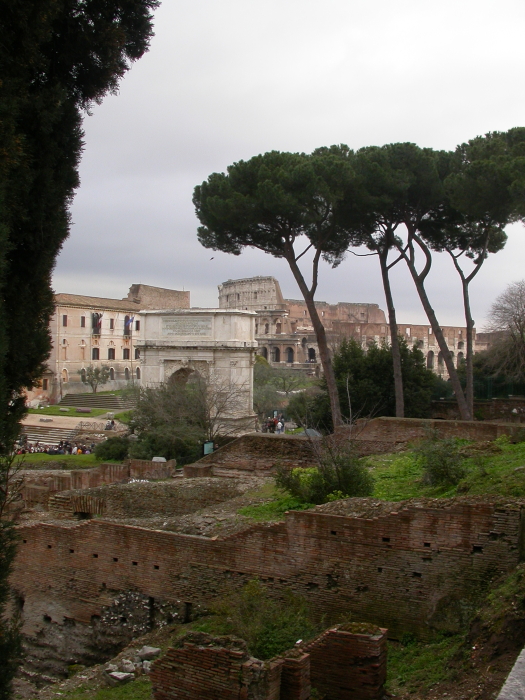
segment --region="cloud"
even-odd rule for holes
[[[138,282],[191,290],[193,305],[216,305],[218,284],[226,279],[271,273],[279,279],[287,297],[300,296],[286,264],[256,251],[247,251],[240,257],[212,254],[197,242],[192,190],[213,171],[223,171],[230,163],[270,150],[306,151],[335,142],[357,147],[409,140],[423,146],[448,149],[476,135],[523,124],[525,97],[520,87],[525,63],[522,47],[525,7],[519,0],[471,0],[424,3],[419,0],[325,0],[265,0],[264,4],[240,0],[183,0],[163,3],[155,14],[155,35],[150,50],[128,73],[117,96],[110,96],[84,121],[86,146],[81,168],[81,185],[72,208],[74,226],[56,266],[54,283],[56,290],[124,297],[130,284]],[[373,260],[349,258],[336,270],[322,268],[318,298],[330,301],[368,301],[384,305],[378,266]],[[506,249],[488,261],[473,285],[473,305],[476,320],[483,319],[493,298],[512,280],[522,278],[523,228],[515,225]],[[456,275],[448,260],[437,260],[429,284],[443,323],[461,323],[462,315]],[[424,315],[408,275],[400,267],[394,278],[400,320],[404,322],[424,322]]]

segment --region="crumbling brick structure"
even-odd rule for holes
[[[458,498],[387,504],[364,499],[369,512],[363,517],[344,516],[345,501],[340,516],[324,510],[328,505],[309,511],[289,513],[285,522],[270,525],[260,524],[220,540],[92,520],[85,521],[73,527],[47,523],[19,527],[20,543],[11,582],[25,602],[23,616],[25,625],[36,633],[45,627],[41,619],[46,616],[60,625],[65,618],[87,623],[112,603],[116,592],[133,590],[159,603],[204,605],[243,586],[250,579],[259,578],[271,596],[281,597],[288,588],[304,596],[313,610],[319,614],[350,615],[388,628],[394,638],[408,631],[425,638],[436,630],[457,631],[467,601],[493,577],[508,572],[520,561],[524,547],[522,501]]]
[[[278,658],[268,661],[260,661],[250,656],[243,641],[232,637],[215,638],[203,633],[193,633],[184,637],[176,648],[169,649],[165,656],[155,663],[150,676],[155,700],[280,700],[282,660]]]
[[[236,477],[244,475],[265,476],[272,472],[277,465],[288,467],[310,467],[316,464],[308,439],[303,437],[256,433],[252,433],[243,436],[227,444],[215,452],[204,457],[195,464],[183,466],[184,476],[191,478],[202,476]]]
[[[325,631],[320,637],[303,648],[310,655],[311,671],[310,676],[312,685],[330,700],[377,700],[383,698],[383,688],[386,678],[386,668],[387,652],[386,648],[387,630],[360,623],[348,623]]]
[[[191,633],[180,640],[179,644],[154,664],[151,676],[154,700],[240,700],[310,700],[313,686],[330,700],[382,700],[386,674],[386,630],[363,624],[350,623],[331,628],[307,645],[265,662],[249,657],[244,641],[229,637],[214,637],[200,633]]]
[[[365,419],[359,421],[351,429],[345,426],[337,430],[336,434],[340,440],[344,440],[351,437],[355,448],[362,455],[386,453],[391,452],[395,449],[405,449],[409,443],[428,438],[430,433],[434,433],[441,438],[463,438],[479,441],[491,441],[503,435],[507,435],[512,438],[523,428],[519,425],[507,423],[470,422],[455,420],[442,420],[411,418],[379,417],[369,421]]]
[[[46,504],[55,494],[66,491],[92,488],[115,483],[121,483],[131,479],[142,479],[155,480],[166,479],[175,475],[176,460],[172,460],[162,463],[145,460],[125,460],[122,464],[104,463],[90,469],[40,471],[36,470],[23,470],[24,482],[21,493],[26,506],[30,507],[38,503]]]

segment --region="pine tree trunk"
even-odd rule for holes
[[[344,424],[343,423],[340,405],[339,395],[324,326],[321,321],[315,303],[313,294],[308,288],[295,259],[295,255],[287,253],[286,257],[292,271],[305,301],[316,336],[323,371],[329,397],[333,425],[334,429]],[[317,280],[314,280],[313,288],[315,288]]]
[[[466,401],[470,413],[472,421],[474,417],[474,397],[473,374],[473,337],[474,321],[472,318],[469,295],[468,282],[463,279],[462,281],[466,327]]]
[[[404,397],[401,358],[398,330],[396,314],[391,290],[387,260],[388,249],[385,254],[384,252],[379,252],[379,257],[389,320],[393,366],[395,395],[396,417],[400,418],[404,418]]]
[[[470,421],[472,418],[456,369],[453,364],[452,358],[444,337],[442,330],[438,323],[437,318],[428,298],[424,285],[421,281],[413,264],[407,261],[407,263],[424,309],[431,326],[444,360],[455,395],[460,415],[461,420]]]

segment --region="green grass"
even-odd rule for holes
[[[453,681],[455,676],[461,668],[466,654],[463,635],[456,635],[442,638],[432,643],[420,643],[406,635],[406,642],[389,642],[388,649],[387,689],[394,694],[398,692],[420,692],[444,681]]]
[[[28,414],[39,414],[51,416],[73,417],[86,420],[89,420],[89,417],[94,417],[107,414],[108,409],[92,408],[90,413],[77,412],[77,407],[68,407],[64,405],[54,405],[46,408],[33,409],[29,409]],[[69,412],[61,411],[60,408],[69,408]]]
[[[464,464],[467,470],[467,476],[456,486],[427,486],[422,483],[422,468],[411,451],[400,454],[381,455],[366,458],[365,462],[370,468],[375,481],[374,497],[384,500],[398,501],[418,497],[450,497],[466,494],[479,495],[486,494],[519,497],[525,496],[525,469],[519,469],[525,466],[525,443],[511,444],[505,440],[499,439],[496,444],[465,459]]]
[[[122,423],[126,424],[127,425],[129,424],[133,414],[133,410],[127,410],[115,414],[114,418]]]
[[[301,503],[296,497],[285,495],[281,495],[274,500],[264,503],[244,507],[239,510],[239,514],[249,517],[258,522],[269,521],[279,519],[283,519],[285,512],[289,510],[305,510],[313,507],[313,504],[307,504]]]
[[[151,683],[147,677],[141,677],[123,686],[95,689],[84,686],[72,691],[66,691],[59,689],[55,692],[55,698],[63,700],[151,700],[152,696]]]
[[[43,453],[35,453],[31,454],[21,455],[23,462],[22,469],[32,464],[42,466],[47,462],[59,463],[63,468],[70,469],[76,469],[84,467],[90,467],[97,466],[101,461],[96,459],[95,454],[83,455],[50,455]],[[104,460],[104,462],[111,462],[115,460]],[[116,463],[121,463],[117,459]]]

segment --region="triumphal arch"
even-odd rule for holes
[[[185,382],[196,372],[209,386],[211,410],[221,410],[221,422],[226,432],[239,434],[255,430],[256,417],[253,411],[253,369],[257,345],[255,338],[255,313],[251,311],[228,309],[179,309],[142,311],[143,327],[142,339],[136,343],[139,350],[143,386],[156,387],[171,381]]]

